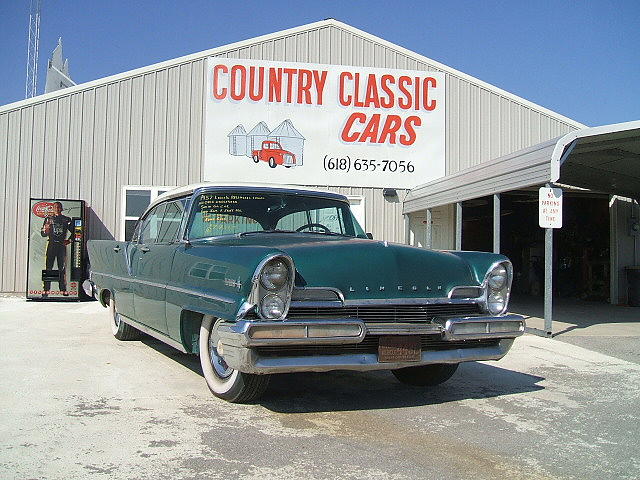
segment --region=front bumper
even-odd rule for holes
[[[311,371],[395,369],[410,366],[440,363],[457,363],[469,361],[497,360],[503,357],[511,347],[514,338],[523,334],[525,327],[524,317],[512,314],[498,316],[437,318],[431,323],[366,323],[356,319],[309,320],[301,321],[286,320],[281,321],[243,320],[236,322],[223,322],[218,325],[219,344],[218,349],[229,366],[242,372],[260,374]],[[367,337],[380,337],[390,335],[419,335],[440,340],[440,349],[422,349],[420,361],[395,363],[379,362],[377,353],[366,352],[362,353],[288,355],[287,351],[301,352],[306,347],[310,349],[319,346],[344,346],[360,344]],[[261,347],[277,348],[282,347],[282,354],[261,355]],[[483,345],[473,341],[496,340]],[[465,341],[470,341],[468,345],[462,346]],[[292,346],[300,347],[292,350]]]

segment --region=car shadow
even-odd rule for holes
[[[541,390],[545,387],[538,385],[544,378],[477,362],[469,362],[461,365],[455,375],[445,383],[434,387],[415,387],[402,384],[388,371],[355,372],[351,371],[338,371],[322,373],[302,373],[274,375],[265,396],[257,402],[270,410],[281,413],[298,413],[387,409],[440,404],[468,399],[488,398]]]
[[[203,376],[202,370],[200,364],[199,357],[196,355],[184,353],[170,346],[169,345],[146,334],[142,334],[141,343],[153,349],[163,355],[172,359],[184,367],[200,376]]]
[[[302,413],[388,409],[441,404],[468,399],[482,399],[535,391],[545,389],[540,384],[545,378],[502,368],[487,363],[469,362],[461,365],[453,377],[445,383],[434,387],[415,387],[402,384],[388,371],[355,372],[351,371],[309,372],[273,375],[267,391],[256,403],[271,411],[281,413]],[[172,359],[197,375],[203,376],[198,356],[183,353],[145,334],[141,341],[147,346]]]

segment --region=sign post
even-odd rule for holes
[[[547,186],[539,188],[539,226],[545,229],[545,282],[544,305],[544,329],[547,336],[552,336],[552,280],[553,244],[553,229],[562,227],[562,189],[558,188],[552,188],[550,184],[545,185]]]

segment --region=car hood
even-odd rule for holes
[[[334,287],[342,291],[346,299],[372,299],[445,297],[454,286],[479,285],[478,275],[470,266],[469,261],[454,253],[423,249],[404,245],[366,239],[318,234],[284,234],[271,233],[249,235],[223,240],[224,244],[231,246],[264,247],[271,251],[275,249],[287,254],[293,259],[297,271],[296,286],[313,287]]]

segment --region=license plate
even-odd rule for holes
[[[378,357],[378,361],[382,363],[407,362],[418,362],[421,358],[421,347],[420,336],[383,336],[379,338]]]

